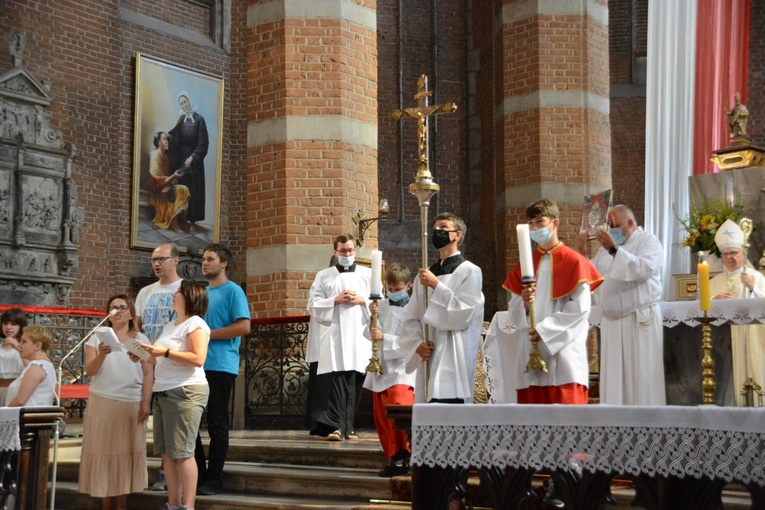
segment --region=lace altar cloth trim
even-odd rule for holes
[[[712,309],[708,312],[708,316],[717,318],[711,325],[718,326],[726,323],[740,325],[760,323],[765,325],[765,298],[752,298],[748,299],[721,299],[712,301]],[[663,326],[668,327],[674,327],[682,323],[695,328],[701,323],[696,319],[703,315],[700,309],[700,301],[689,301],[661,302],[660,307],[662,312]],[[593,306],[589,318],[590,326],[599,326],[601,318],[601,311],[597,306]]]
[[[419,466],[440,467],[506,467],[540,469],[569,467],[572,462],[581,464],[586,470],[636,475],[708,478],[765,485],[765,409],[755,408],[681,407],[677,406],[653,407],[625,406],[454,405],[419,404],[414,406],[413,423],[412,463]]]
[[[20,408],[0,407],[0,451],[16,451],[21,449],[19,433],[19,414]]]

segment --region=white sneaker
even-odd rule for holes
[[[152,486],[151,485],[151,490],[156,491],[163,491],[167,490],[166,480],[164,471],[160,470],[158,473],[156,480]]]

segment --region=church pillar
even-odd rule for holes
[[[250,2],[247,14],[248,63],[247,67],[248,101],[247,172],[247,294],[255,317],[278,317],[304,315],[308,290],[317,270],[327,267],[332,254],[331,239],[344,232],[358,233],[351,218],[360,210],[371,214],[377,211],[377,60],[375,3],[370,7],[351,0],[267,0]],[[376,234],[376,224],[367,233],[365,246],[374,246]]]
[[[514,225],[525,220],[525,207],[533,201],[545,197],[555,200],[561,208],[560,238],[571,247],[579,230],[583,197],[611,187],[611,165],[609,103],[608,15],[607,0],[563,0],[559,1],[505,0],[502,6],[501,46],[502,50],[501,104],[497,104],[498,131],[503,140],[497,154],[498,167],[504,168],[505,243],[507,270],[519,260]]]

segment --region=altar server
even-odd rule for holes
[[[616,205],[609,216],[610,230],[600,229],[595,234],[600,247],[592,262],[605,278],[605,282],[595,291],[596,305],[603,311],[600,326],[601,337],[600,370],[600,403],[612,405],[662,405],[666,403],[664,375],[662,314],[659,305],[662,293],[661,270],[664,259],[664,250],[658,238],[644,231],[638,226],[632,211],[624,205]],[[586,256],[587,233],[580,233],[575,240],[577,251]]]
[[[724,271],[711,278],[710,291],[714,299],[760,298],[765,297],[765,277],[746,260],[746,248],[743,231],[734,221],[726,220],[718,229],[715,240],[723,260]],[[734,394],[738,405],[746,405],[740,394],[747,378],[751,378],[755,384],[765,387],[765,325],[731,325],[731,336],[734,382]]]
[[[411,287],[411,271],[405,266],[398,263],[391,263],[386,270],[384,280],[388,297],[380,302],[372,302],[369,306],[370,314],[378,313],[378,328],[371,328],[371,338],[378,343],[378,358],[382,374],[367,373],[364,387],[373,392],[373,409],[375,426],[388,464],[377,474],[382,477],[389,477],[407,474],[409,470],[410,447],[405,430],[395,430],[394,421],[386,416],[386,405],[414,405],[414,374],[406,374],[402,351],[399,346],[399,335],[405,314],[410,300],[409,291]]]
[[[406,315],[400,339],[405,355],[407,372],[416,372],[415,398],[417,402],[425,402],[427,387],[427,401],[446,403],[472,403],[477,352],[481,340],[484,306],[481,269],[463,257],[459,249],[466,233],[466,226],[462,219],[450,213],[442,213],[436,217],[431,239],[434,247],[439,250],[439,260],[428,269],[420,268]],[[423,322],[428,327],[428,343],[424,343]],[[428,378],[426,382],[423,361],[429,362]],[[423,299],[424,287],[428,291],[427,309]]]
[[[311,337],[312,341],[319,340],[316,383],[310,420],[311,427],[310,434],[332,441],[341,441],[345,439],[358,439],[354,428],[355,414],[359,404],[366,367],[371,356],[371,343],[369,339],[369,312],[367,308],[370,291],[371,269],[355,264],[356,244],[352,234],[341,234],[334,239],[334,250],[339,262],[336,266],[319,271],[310,289],[307,310],[320,327],[329,329]]]
[[[521,343],[515,369],[518,403],[541,404],[587,404],[589,375],[587,352],[588,319],[591,303],[590,291],[595,289],[604,281],[597,269],[584,257],[558,240],[559,208],[553,200],[541,199],[528,206],[526,210],[531,239],[538,245],[532,256],[536,279],[536,287],[524,287],[521,282],[520,263],[513,268],[504,282],[504,288],[512,293],[508,308],[510,320],[518,329],[521,337],[527,337],[530,341]],[[548,373],[532,369],[524,372],[535,338],[539,340],[538,345],[542,358],[546,362]],[[535,304],[536,327],[532,328],[529,319],[529,309],[531,302]]]

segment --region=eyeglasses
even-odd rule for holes
[[[742,252],[729,252],[727,253],[721,253],[722,258],[735,258]]]
[[[356,252],[355,247],[354,249],[346,250],[335,250],[338,254],[346,256],[351,255]]]
[[[128,311],[129,309],[130,308],[126,305],[120,305],[118,306],[113,306],[109,308],[109,310],[110,312],[115,310],[120,311]]]
[[[158,263],[161,264],[170,259],[174,257],[154,257],[156,258],[151,258],[150,260],[152,264]]]

